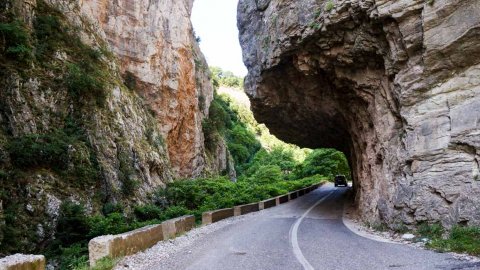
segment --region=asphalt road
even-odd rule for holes
[[[348,229],[342,222],[343,204],[346,194],[346,188],[336,188],[331,185],[326,185],[304,196],[285,204],[265,210],[246,218],[240,222],[225,227],[196,241],[191,247],[168,258],[159,265],[152,269],[191,269],[199,270],[260,269],[264,270],[297,269],[357,269],[361,270],[378,269],[480,269],[472,265],[455,259],[451,255],[413,248],[405,245],[380,242],[359,236]]]

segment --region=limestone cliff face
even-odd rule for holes
[[[208,75],[208,66],[195,40],[190,19],[193,0],[169,1],[143,1],[125,0],[121,1],[95,0],[85,0],[80,2],[83,11],[103,32],[109,44],[118,58],[121,72],[135,81],[139,93],[156,116],[162,134],[166,139],[172,170],[177,177],[198,177],[205,168],[204,141],[201,122],[208,112],[209,105],[213,97],[213,91]]]
[[[448,226],[458,223],[472,225],[480,223],[480,42],[480,2],[475,0],[398,0],[288,1],[272,0],[241,0],[238,9],[238,22],[245,63],[250,71],[246,81],[246,89],[251,98],[254,112],[260,122],[265,122],[272,132],[286,141],[309,147],[334,147],[348,154],[352,168],[358,208],[363,217],[370,221],[383,221],[389,224],[401,222],[412,224],[423,221],[439,221]]]
[[[0,254],[19,251],[28,252],[48,243],[54,234],[61,204],[68,200],[85,204],[89,213],[98,213],[106,203],[121,203],[128,214],[130,207],[147,200],[150,193],[179,177],[195,177],[223,172],[233,168],[228,162],[229,153],[224,142],[218,142],[215,155],[205,153],[202,120],[207,117],[213,94],[207,64],[195,40],[190,19],[193,1],[138,1],[128,0],[114,1],[78,0],[8,0],[0,3],[0,23],[16,27],[15,31],[28,37],[20,40],[5,38],[10,32],[2,28],[0,44],[0,202]],[[28,52],[28,57],[9,52],[19,47],[19,41]],[[4,238],[3,231],[11,234]]]

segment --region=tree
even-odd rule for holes
[[[306,158],[303,164],[300,165],[295,168],[295,172],[296,176],[300,178],[307,177],[319,174],[320,175],[326,176],[332,179],[335,175],[339,174],[343,174],[350,180],[350,171],[347,159],[343,153],[338,151],[334,149],[316,149],[309,154]]]

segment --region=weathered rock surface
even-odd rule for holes
[[[229,152],[221,140],[215,148],[217,152],[206,154],[201,123],[208,113],[213,94],[208,67],[195,39],[190,19],[193,0],[170,1],[36,0],[7,0],[0,4],[0,22],[8,21],[11,16],[25,23],[33,55],[51,42],[57,46],[48,58],[26,64],[6,55],[5,40],[0,40],[0,59],[5,61],[0,67],[0,184],[0,228],[11,226],[20,228],[15,241],[2,241],[3,235],[0,229],[0,253],[7,254],[19,249],[23,251],[35,251],[36,245],[45,245],[54,235],[61,203],[67,200],[84,204],[88,213],[98,213],[106,203],[123,203],[128,214],[130,207],[148,200],[148,194],[177,178],[196,177],[224,172],[235,175]],[[43,147],[50,147],[52,142],[63,144],[64,134],[60,139],[52,137],[69,129],[71,125],[85,133],[85,140],[68,135],[68,152],[65,161],[69,168],[52,169],[56,164],[36,164],[19,168],[11,160],[11,143],[32,137],[43,138]],[[90,62],[100,62],[95,65],[103,70],[94,70],[102,73],[104,104],[94,104],[81,95],[76,96],[68,89],[72,63],[89,66]],[[36,18],[53,15],[69,30],[37,45]],[[82,181],[74,177],[78,163],[86,164],[98,172],[98,178],[83,177]],[[4,222],[4,216],[11,216],[13,212],[17,217],[14,221]],[[66,34],[78,44],[73,44],[62,40]],[[88,81],[87,74],[79,74],[80,79]],[[89,59],[89,53],[97,59]],[[34,235],[35,239],[24,240]]]
[[[480,42],[480,2],[475,0],[396,1],[380,0],[305,1],[273,0],[264,8],[257,5],[262,1],[241,0],[238,7],[238,22],[245,63],[250,71],[246,81],[246,89],[252,101],[253,110],[258,120],[267,124],[273,134],[286,141],[309,147],[333,147],[343,151],[349,156],[353,172],[357,206],[363,217],[370,221],[383,221],[390,224],[401,222],[412,224],[423,221],[439,221],[448,226],[458,223],[472,225],[480,223]]]
[[[120,70],[125,74],[129,74],[136,83],[138,93],[143,97],[150,109],[154,112],[162,134],[166,139],[170,160],[174,174],[178,177],[197,177],[202,173],[205,167],[204,140],[202,130],[202,120],[208,112],[209,105],[213,97],[213,90],[210,82],[207,64],[196,42],[190,18],[193,0],[169,1],[142,1],[126,0],[114,2],[106,0],[94,1],[81,1],[82,10],[97,25],[102,29],[109,44],[119,59]]]
[[[17,254],[9,256],[4,258],[0,259],[0,270],[44,270],[46,265],[46,261],[44,255],[32,255]]]

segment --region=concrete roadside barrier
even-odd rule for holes
[[[157,225],[151,225],[132,231],[117,235],[109,235],[97,237],[89,241],[89,258],[90,266],[94,267],[98,261],[106,257],[115,258],[131,255],[149,248],[156,244],[158,242],[164,240],[163,233],[163,228],[162,224]]]
[[[259,202],[259,210],[262,210],[277,206],[277,198],[271,198],[273,199],[269,199]]]
[[[277,197],[278,200],[277,203],[278,201],[277,205],[281,204],[286,203],[290,200],[290,195],[288,194],[285,195]]]
[[[195,217],[192,215],[185,215],[187,216],[177,217],[179,218],[172,219],[165,221],[161,224],[162,226],[163,236],[163,240],[175,238],[177,235],[182,234],[188,231],[189,231],[195,227]]]
[[[298,190],[298,195],[299,197],[305,195],[305,189],[300,189],[302,190]]]
[[[230,217],[234,216],[234,208],[225,208],[227,209],[223,209],[205,212],[202,215],[202,223],[203,225],[207,225],[221,220]]]
[[[247,214],[253,212],[259,211],[260,210],[259,205],[259,203],[253,203],[249,204],[236,206],[234,208],[234,216],[237,216]]]
[[[298,192],[296,191],[292,191],[294,192],[291,192],[287,195],[289,195],[289,199],[292,200],[297,198],[298,196]]]
[[[46,261],[44,255],[34,255],[16,254],[14,255],[8,256],[0,259],[0,270],[44,270],[46,266]]]
[[[89,242],[89,258],[90,266],[94,267],[98,261],[105,257],[116,258],[131,255],[141,251],[143,251],[155,245],[160,241],[176,237],[177,235],[190,230],[195,226],[195,218],[193,215],[189,215],[165,221],[161,224],[148,226],[132,231],[117,235],[109,235],[97,237],[93,239]]]

